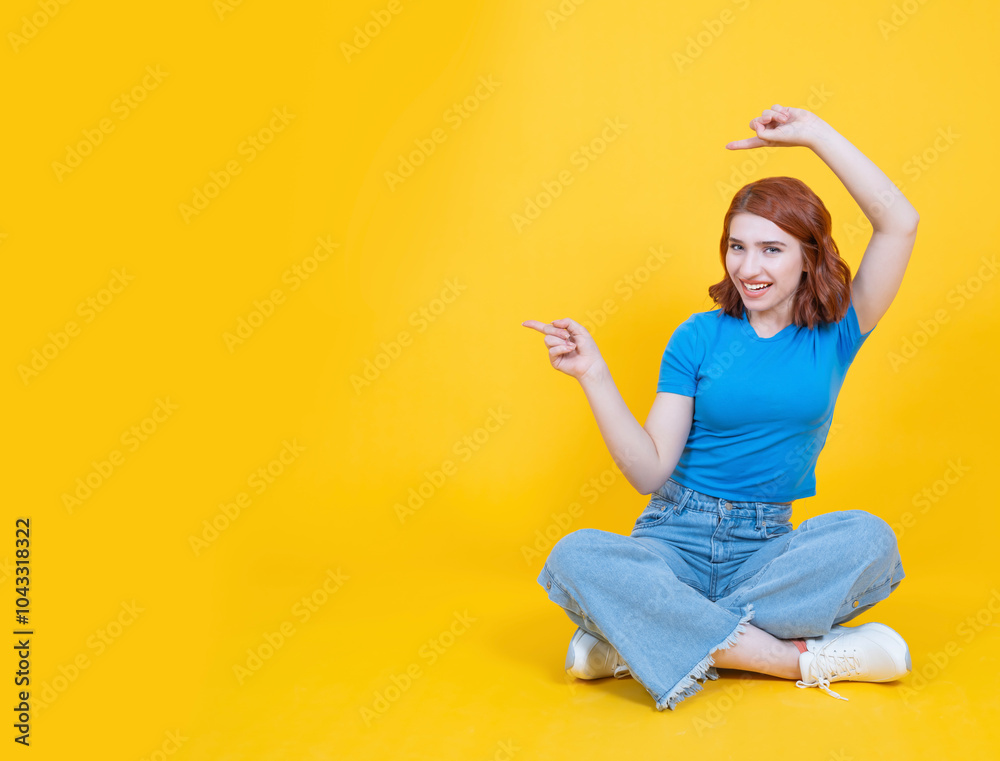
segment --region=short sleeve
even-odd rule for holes
[[[838,324],[838,353],[843,364],[848,365],[852,362],[861,346],[877,325],[872,327],[868,332],[862,335],[852,296],[847,312],[844,317]]]
[[[693,315],[678,326],[670,337],[662,358],[657,387],[657,392],[667,392],[694,397],[697,386],[697,372],[699,366],[697,332]]]

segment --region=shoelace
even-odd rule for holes
[[[630,676],[630,670],[627,663],[622,662],[614,668],[613,673],[614,678],[621,679]]]
[[[845,678],[853,675],[857,675],[860,671],[860,662],[857,656],[850,652],[838,651],[834,646],[839,638],[831,641],[820,650],[814,653],[814,657],[809,668],[813,680],[808,682],[800,680],[795,683],[799,688],[818,687],[832,697],[847,701],[847,699],[830,689],[831,677]],[[815,675],[816,671],[820,672],[819,676]]]
[[[814,678],[814,681],[808,683],[800,680],[795,683],[799,688],[818,687],[832,697],[847,701],[849,700],[829,688],[830,683],[829,679],[823,678]]]

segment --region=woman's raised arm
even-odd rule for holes
[[[899,289],[915,242],[919,215],[897,186],[870,160],[848,140],[823,120],[805,109],[786,107],[776,104],[750,122],[750,127],[756,131],[757,137],[731,142],[725,147],[739,149],[767,146],[805,146],[813,150],[839,178],[873,226],[873,233],[852,282],[852,297],[862,333],[866,333],[875,326],[887,310]]]

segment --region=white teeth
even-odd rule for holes
[[[770,283],[758,285],[751,285],[744,283],[745,287],[749,290],[756,291],[768,287]]]

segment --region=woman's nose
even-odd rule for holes
[[[758,259],[754,254],[749,254],[744,257],[737,274],[745,279],[750,279],[760,274],[760,268],[758,263]]]

